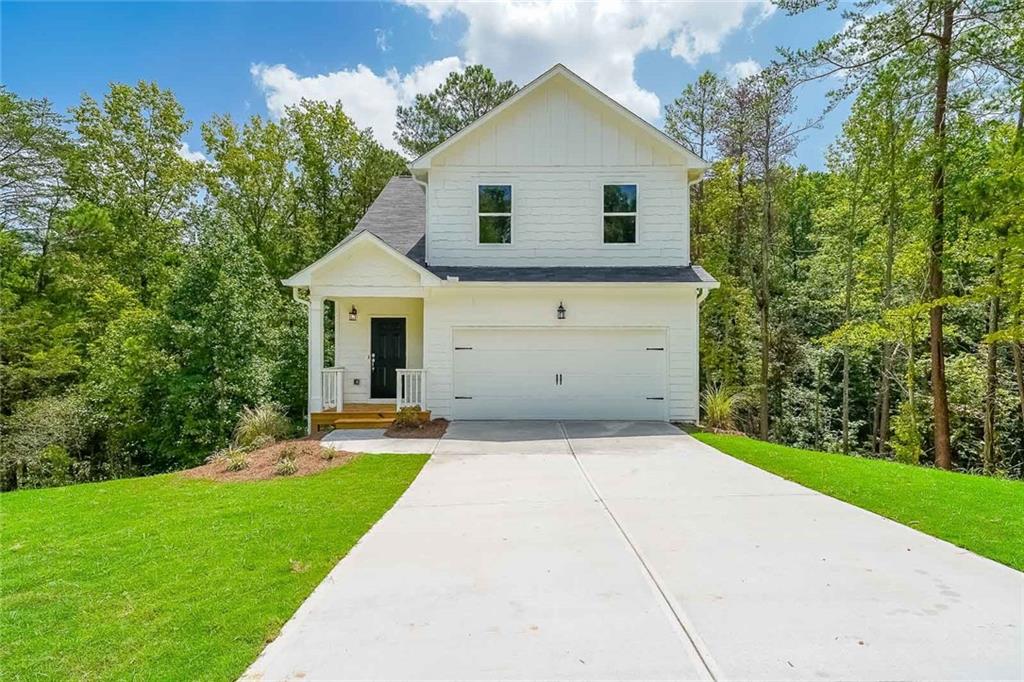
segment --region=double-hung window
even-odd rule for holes
[[[605,184],[603,188],[603,243],[608,244],[632,244],[637,242],[637,184]]]
[[[510,244],[512,240],[512,186],[505,184],[480,184],[478,188],[477,206],[478,218],[478,239],[480,244]]]

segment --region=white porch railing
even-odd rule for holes
[[[426,370],[422,369],[397,369],[397,381],[398,385],[396,405],[397,409],[414,406],[424,409],[426,404],[426,382],[425,378]]]
[[[344,367],[327,367],[322,370],[321,380],[322,396],[322,406],[324,410],[342,410],[344,403]]]

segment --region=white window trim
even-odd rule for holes
[[[633,247],[640,243],[640,228],[639,209],[641,205],[640,198],[640,186],[638,182],[634,181],[603,181],[601,185],[600,202],[601,213],[600,226],[600,238],[602,246],[607,247]],[[633,212],[604,212],[604,188],[610,185],[633,185],[636,189],[636,204],[637,210]],[[604,218],[607,216],[633,216],[635,223],[634,242],[606,242],[604,235]]]
[[[516,205],[514,184],[507,181],[492,181],[490,182],[478,182],[475,187],[475,195],[474,202],[475,206],[474,225],[476,244],[483,247],[505,247],[513,245],[514,241],[515,227],[515,209]],[[512,211],[508,213],[481,213],[479,203],[480,189],[484,186],[508,186],[510,189],[510,197],[512,204]],[[494,242],[480,242],[480,217],[505,217],[506,215],[510,220],[510,232],[508,243]]]

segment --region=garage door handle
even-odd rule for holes
[[[648,397],[645,399],[650,400],[664,400],[664,398],[662,397]]]

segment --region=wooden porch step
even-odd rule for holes
[[[336,419],[333,423],[334,429],[385,429],[391,426],[394,417],[365,417],[359,418],[355,415],[350,415],[346,418],[342,418]]]
[[[313,413],[312,418],[312,427],[314,432],[319,432],[331,429],[386,429],[392,424],[397,415],[395,403],[345,403],[341,411],[331,410]],[[425,411],[421,413],[425,421],[430,421],[430,411]]]
[[[342,410],[333,414],[333,420],[329,423],[336,429],[371,429],[388,428],[392,423],[396,415],[396,407],[394,403],[345,403]]]
[[[376,413],[393,415],[397,412],[395,403],[345,403],[339,414],[360,413]]]

